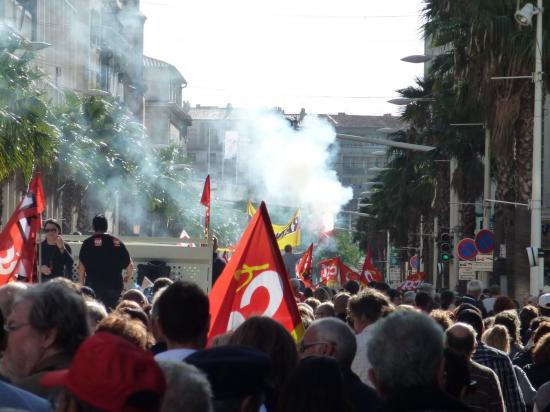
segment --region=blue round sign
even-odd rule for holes
[[[475,242],[478,250],[482,253],[490,253],[494,250],[495,244],[494,234],[490,230],[484,229],[479,231],[475,238]]]
[[[479,252],[476,246],[474,239],[469,238],[465,238],[458,243],[457,248],[458,255],[461,259],[466,260],[475,260],[475,258]]]

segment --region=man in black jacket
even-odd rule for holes
[[[354,334],[352,330],[346,323],[335,317],[328,317],[313,322],[305,332],[300,348],[302,358],[313,356],[324,356],[334,358],[338,363],[342,372],[345,387],[348,393],[348,399],[356,411],[366,412],[375,410],[379,403],[377,392],[362,382],[359,378],[351,369],[351,365],[356,353],[357,347],[357,342]]]

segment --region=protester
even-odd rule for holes
[[[56,411],[86,412],[90,411],[115,412],[156,412],[161,410],[162,399],[165,392],[166,384],[163,373],[151,354],[141,349],[124,339],[109,333],[98,333],[85,341],[78,350],[69,368],[47,373],[42,377],[42,385],[48,388],[62,388],[57,400]]]
[[[46,398],[52,391],[42,387],[39,382],[45,372],[66,368],[71,362],[75,352],[88,335],[87,311],[83,299],[72,290],[58,283],[49,282],[30,287],[23,293],[16,298],[12,312],[6,321],[5,328],[8,332],[7,345],[2,358],[2,374],[6,375],[16,386]]]
[[[304,303],[298,303],[297,305],[300,315],[304,329],[307,329],[311,323],[315,320],[315,317],[313,309],[308,304]]]
[[[289,375],[296,366],[298,361],[298,354],[294,340],[287,330],[279,323],[267,317],[252,317],[248,319],[235,330],[229,340],[229,345],[242,345],[254,348],[268,355],[272,362],[266,393],[266,405],[269,412],[275,410],[279,397],[281,391],[287,380]]]
[[[348,303],[351,296],[348,292],[339,292],[333,299],[335,316],[345,322],[347,321],[348,313]]]
[[[105,306],[101,302],[94,300],[89,299],[85,301],[87,309],[88,321],[89,329],[91,334],[93,334],[95,330],[98,323],[102,320],[108,316]]]
[[[532,320],[539,316],[539,312],[536,306],[530,305],[525,305],[519,313],[520,325],[520,331],[521,341],[523,345],[526,345],[529,340],[532,332],[530,328],[530,324]]]
[[[291,287],[293,291],[294,296],[297,303],[300,303],[305,301],[305,295],[300,291],[301,285],[300,280],[296,278],[291,278],[290,281]]]
[[[537,394],[535,398],[533,412],[546,412],[550,411],[550,381],[541,386],[537,392]]]
[[[47,401],[26,391],[11,385],[0,380],[0,410],[7,410],[7,408],[12,411],[48,412],[51,410]]]
[[[461,400],[474,411],[483,412],[502,412],[505,410],[503,397],[497,375],[490,368],[481,365],[475,362],[471,359],[476,347],[476,333],[474,329],[471,325],[464,323],[456,323],[446,331],[446,345],[448,349],[462,356],[467,359],[469,375],[470,380],[476,384],[472,387],[469,387],[462,396]]]
[[[354,280],[349,280],[345,283],[344,288],[344,290],[348,292],[352,296],[357,294],[360,290],[360,283]]]
[[[468,282],[467,287],[467,293],[462,298],[462,303],[467,303],[472,305],[479,309],[484,319],[487,315],[487,312],[480,298],[482,293],[483,286],[481,281],[475,279]]]
[[[370,377],[382,399],[383,404],[379,410],[391,412],[410,411],[468,411],[467,407],[457,400],[445,393],[440,387],[443,382],[442,370],[444,334],[435,321],[424,314],[405,311],[399,311],[389,315],[373,326],[368,344],[368,358],[372,364],[372,368],[369,372]]]
[[[541,337],[550,332],[550,318],[541,316],[539,316],[531,321],[530,326],[532,333],[529,340],[525,346],[524,350],[517,353],[513,360],[514,364],[524,368],[533,362],[532,352],[536,344],[540,339]]]
[[[429,315],[432,318],[442,327],[443,331],[445,331],[453,325],[453,320],[449,312],[444,310],[438,309],[434,310],[432,310]]]
[[[215,235],[212,239],[213,243],[213,248],[212,271],[212,287],[216,281],[219,277],[223,271],[226,265],[225,260],[220,257],[218,251],[219,246],[218,245],[218,241]]]
[[[103,302],[107,308],[113,309],[117,304],[123,289],[123,283],[126,283],[133,273],[133,265],[128,252],[124,243],[117,238],[106,233],[108,228],[107,219],[102,215],[96,215],[93,219],[92,223],[94,234],[83,242],[80,251],[79,260],[80,262],[78,272],[81,285],[90,286],[95,292],[99,300]],[[122,273],[122,269],[126,269],[126,274],[123,280]]]
[[[208,380],[205,374],[192,365],[183,362],[163,361],[157,361],[164,375],[166,382],[166,390],[162,401],[161,412],[213,412],[212,399],[212,391]]]
[[[12,311],[13,303],[19,295],[25,292],[28,286],[27,284],[20,282],[12,282],[4,285],[0,287],[0,310],[3,316],[4,320],[8,319]]]
[[[317,357],[313,356],[304,359],[300,362],[296,369],[292,371],[287,383],[284,388],[281,396],[278,411],[281,412],[353,412],[352,406],[347,396],[342,375],[338,364],[336,360],[325,357]]]
[[[550,334],[546,334],[539,339],[533,351],[533,363],[525,367],[525,371],[530,381],[537,390],[546,382],[550,381]]]
[[[520,320],[515,310],[506,310],[502,311],[495,315],[494,325],[503,325],[507,330],[509,334],[510,340],[510,348],[508,352],[511,359],[513,359],[516,354],[524,349],[521,342],[520,331],[521,325]]]
[[[330,292],[328,288],[324,286],[321,286],[314,290],[313,294],[315,299],[316,299],[321,303],[326,302],[331,300],[331,296]],[[307,304],[307,298],[306,300],[305,304],[306,302]]]
[[[286,245],[284,248],[284,252],[282,256],[284,264],[287,274],[290,279],[296,278],[296,265],[300,259],[302,255],[300,254],[293,254],[293,250],[291,245]]]
[[[268,383],[268,378],[271,365],[270,359],[266,354],[251,347],[236,345],[225,345],[198,351],[187,357],[185,362],[195,366],[206,374],[210,383],[213,394],[214,412],[259,412],[262,407],[264,396]]]
[[[402,302],[402,293],[399,291],[395,289],[389,289],[386,294],[387,294],[389,298],[391,303],[395,306],[399,306]]]
[[[312,308],[312,309],[314,312],[321,303],[321,301],[313,297],[312,298],[308,298],[303,302],[308,305]]]
[[[495,300],[493,308],[493,313],[495,316],[500,313],[504,311],[515,310],[517,309],[516,303],[509,297],[507,296],[498,296]]]
[[[526,411],[525,403],[520,388],[513,366],[508,356],[504,353],[488,346],[484,344],[481,340],[484,330],[483,322],[479,310],[466,309],[458,310],[457,317],[457,321],[469,324],[473,327],[477,335],[477,346],[472,359],[476,362],[491,369],[495,372],[499,379],[507,411],[515,411],[522,412]]]
[[[455,309],[456,296],[454,292],[450,290],[443,290],[445,291],[441,292],[440,298],[441,302],[441,309],[447,311],[451,311]]]
[[[302,358],[313,356],[325,356],[334,358],[338,362],[343,378],[345,391],[355,411],[362,411],[366,412],[376,410],[379,401],[376,392],[370,387],[364,384],[355,373],[350,369],[357,350],[357,344],[353,330],[347,324],[336,318],[326,318],[315,321],[306,332],[300,344],[300,353]]]
[[[141,309],[145,308],[148,303],[149,303],[147,298],[144,293],[137,289],[130,289],[128,290],[122,294],[121,300],[123,300],[132,301],[137,303]]]
[[[367,347],[366,343],[369,338],[370,330],[377,321],[384,316],[392,311],[393,307],[386,296],[380,292],[370,288],[366,288],[358,294],[351,297],[348,304],[350,317],[356,334],[357,346],[357,352],[351,368],[360,378],[363,383],[373,386],[369,379],[368,372],[370,368],[370,363],[367,354]]]
[[[144,350],[148,348],[148,337],[146,328],[140,321],[132,319],[119,313],[114,312],[110,314],[100,322],[98,324],[96,328],[96,333],[105,332],[113,334],[125,339],[131,343]]]
[[[539,297],[538,302],[538,307],[540,315],[541,316],[545,316],[550,317],[550,293],[544,293]]]
[[[153,306],[158,306],[158,326],[160,334],[167,345],[167,351],[155,354],[155,360],[166,360],[181,361],[197,350],[205,347],[210,323],[209,302],[208,297],[205,292],[192,282],[177,281],[165,288]]]
[[[42,281],[50,280],[56,277],[65,277],[71,279],[73,272],[73,262],[72,251],[69,245],[65,243],[61,235],[61,226],[55,219],[49,219],[44,222],[43,230],[46,234],[46,239],[40,243],[39,248],[38,257],[40,260],[40,264],[39,268]]]
[[[335,314],[334,306],[332,302],[325,302],[321,304],[315,309],[315,319],[319,319],[329,317],[333,317],[337,314]]]
[[[153,283],[152,291],[153,293],[153,298],[154,298],[158,291],[172,284],[173,282],[174,281],[169,278],[165,277],[160,277],[162,278],[157,278]]]
[[[433,300],[429,294],[424,292],[418,292],[415,297],[415,305],[418,309],[427,314],[430,313],[434,306],[434,304]]]
[[[409,291],[404,292],[402,300],[402,305],[409,305],[413,306],[415,305],[416,297],[416,292],[412,291],[409,290]]]
[[[482,301],[487,313],[490,315],[494,315],[494,304],[497,297],[500,296],[500,289],[499,285],[494,284],[490,286],[489,291],[489,295],[491,296],[488,296]]]

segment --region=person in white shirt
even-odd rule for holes
[[[356,337],[357,343],[357,351],[351,367],[352,371],[359,376],[362,382],[374,387],[369,378],[368,372],[371,367],[367,354],[367,343],[371,328],[380,318],[393,311],[393,307],[389,301],[388,297],[375,289],[367,288],[356,295],[351,297],[348,304],[349,311]]]
[[[167,346],[167,350],[155,355],[155,359],[159,361],[175,361],[180,362],[196,351],[205,347],[207,342],[207,336],[210,322],[209,303],[207,295],[200,287],[193,283],[180,281],[176,281],[164,289],[162,293],[154,303],[154,309],[158,314],[158,318],[154,318],[158,333]]]

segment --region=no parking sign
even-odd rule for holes
[[[460,241],[457,246],[457,250],[459,258],[465,260],[474,260],[479,252],[476,245],[474,239],[469,238],[465,238]]]

